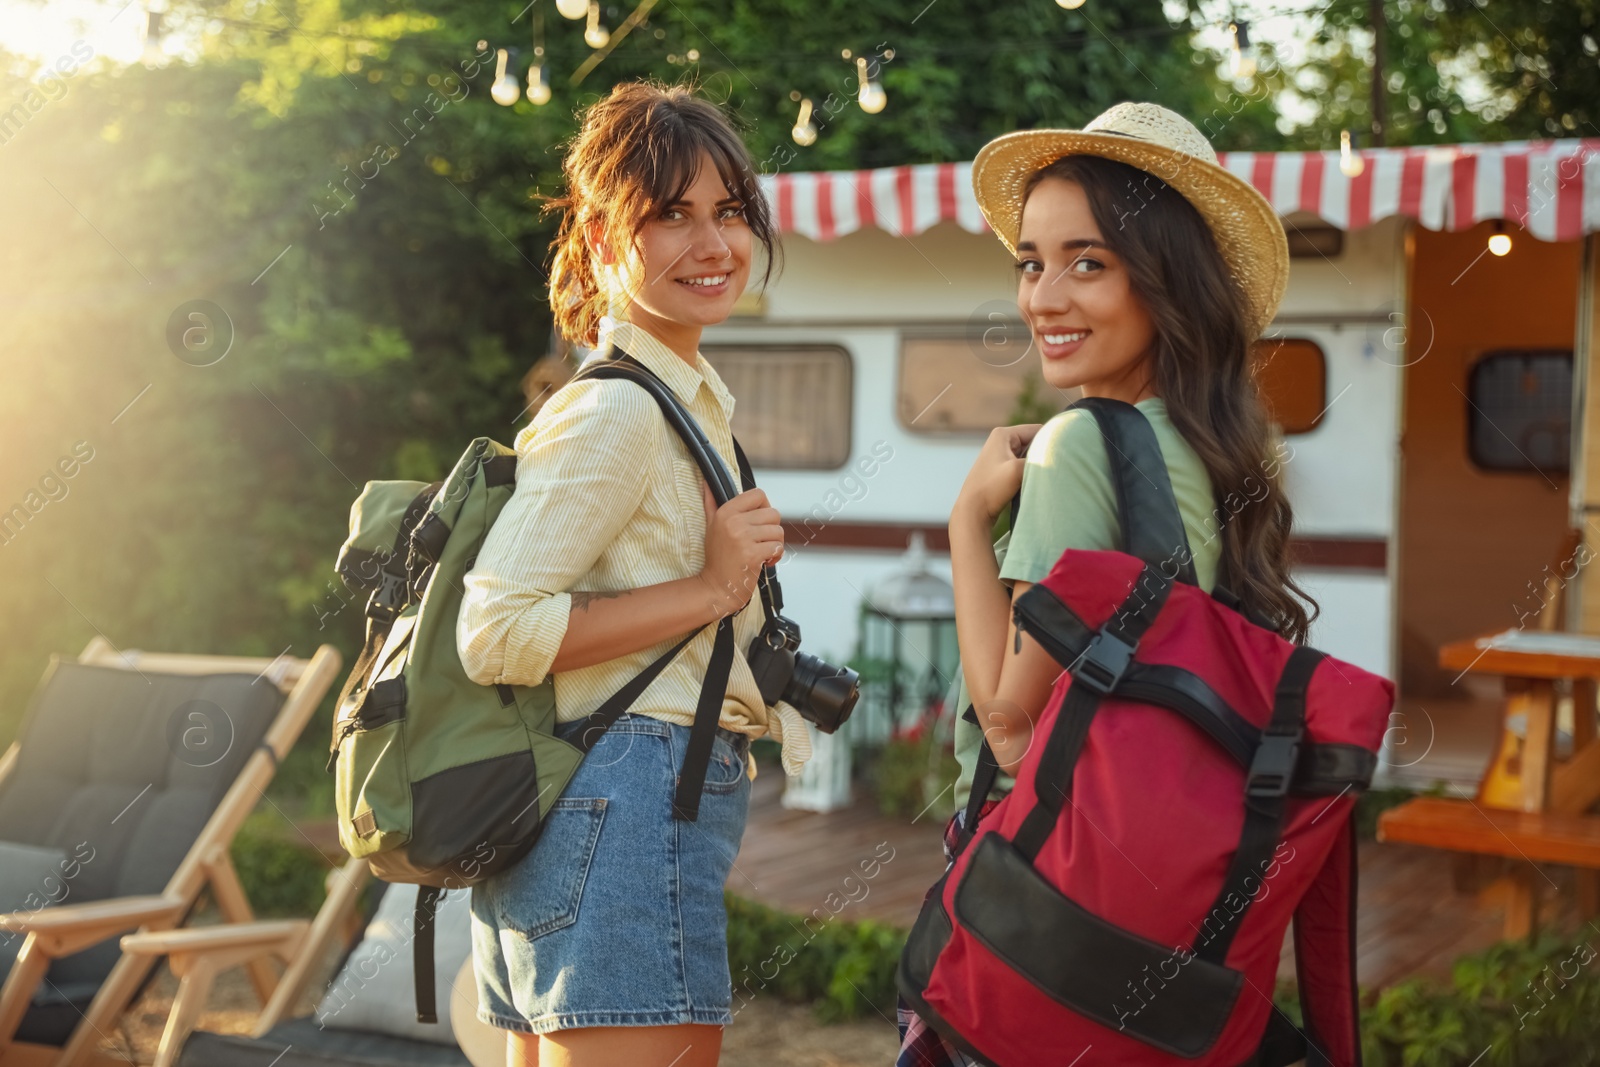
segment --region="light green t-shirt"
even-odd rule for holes
[[[1034,583],[1044,579],[1066,549],[1115,550],[1120,547],[1120,526],[1106,449],[1094,416],[1084,409],[1060,413],[1044,425],[1029,447],[1021,485],[1021,503],[1015,528],[996,541],[995,550],[1002,580]],[[1209,592],[1214,582],[1222,541],[1210,523],[1215,506],[1211,484],[1202,462],[1170,421],[1163,398],[1151,397],[1135,405],[1153,427],[1185,527],[1199,586]],[[963,678],[958,668],[948,697],[956,713],[955,753],[961,769],[954,792],[958,807],[967,804],[982,738],[981,727],[961,718],[971,701]],[[1010,790],[1012,779],[1002,774],[996,788]]]

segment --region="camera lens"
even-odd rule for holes
[[[804,653],[797,653],[793,673],[785,690],[783,699],[795,707],[824,733],[833,733],[848,719],[859,696],[857,672],[848,668],[834,666],[814,656]]]

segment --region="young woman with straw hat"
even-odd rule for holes
[[[1285,452],[1275,444],[1251,374],[1251,346],[1272,320],[1287,282],[1289,259],[1283,226],[1264,196],[1217,164],[1215,151],[1193,123],[1154,103],[1121,103],[1078,130],[1032,130],[1003,135],[981,149],[972,167],[976,198],[991,228],[1017,260],[1018,304],[1048,386],[1132,403],[1153,427],[1184,522],[1199,584],[1209,590],[1223,574],[1248,609],[1271,621],[1290,640],[1305,641],[1313,605],[1290,577],[1291,510],[1278,479]],[[1106,451],[1093,416],[1069,410],[1043,424],[999,427],[987,439],[963,484],[949,522],[961,671],[953,707],[975,713],[958,721],[956,747],[962,770],[955,795],[959,808],[967,803],[981,741],[987,736],[1003,772],[1016,769],[1029,746],[1033,722],[1045,707],[1060,666],[1030,638],[1010,631],[1011,604],[1069,549],[1117,549],[1121,533]],[[970,1063],[902,1005],[902,1067]],[[991,546],[994,522],[1020,491],[1015,527]],[[947,847],[961,827],[959,814],[946,833]]]

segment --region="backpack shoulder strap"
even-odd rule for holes
[[[1070,407],[1086,409],[1095,417],[1105,443],[1117,503],[1124,551],[1159,569],[1177,565],[1176,579],[1192,585],[1197,583],[1186,532],[1156,435],[1144,414],[1131,404],[1102,397],[1084,397]]]
[[[739,472],[742,490],[747,490],[756,486],[753,470],[749,460],[736,437],[732,438]]]
[[[676,820],[695,821],[715,735],[735,653],[732,615],[719,620],[673,802],[673,815]],[[617,348],[616,355],[585,367],[574,378],[628,379],[646,390],[655,400],[667,422],[683,442],[705,478],[719,506],[740,492],[719,456],[692,415],[665,382],[628,354]],[[695,635],[686,637],[587,718],[587,725],[579,732],[586,751],[621,715],[665,663]],[[753,484],[753,475],[746,474],[748,464],[736,444],[742,474]],[[762,588],[764,604],[772,615],[764,570]]]
[[[702,472],[720,506],[737,494],[738,489],[723,462],[692,415],[665,382],[632,357],[619,350],[615,357],[598,361],[581,370],[573,379],[622,379],[634,382],[649,392],[660,408],[669,425],[679,437]]]
[[[692,415],[664,381],[627,353],[618,350],[618,355],[583,368],[576,377],[591,378],[619,378],[634,382],[647,390],[657,402],[669,424],[678,435],[701,470],[719,505],[756,485],[752,466],[736,437],[733,442],[740,481],[735,485],[722,460]],[[783,610],[782,591],[774,568],[768,564],[764,569],[758,586],[766,615],[770,620]]]

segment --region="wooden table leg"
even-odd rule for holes
[[[1573,703],[1574,717],[1573,740],[1573,753],[1579,752],[1596,739],[1596,680],[1592,678],[1579,678],[1573,680]]]
[[[1551,767],[1553,762],[1555,703],[1553,682],[1548,679],[1526,679],[1524,691],[1508,695],[1506,710],[1508,716],[1520,712],[1525,715],[1525,742],[1521,759],[1522,810],[1529,812],[1546,811]]]
[[[1537,925],[1538,903],[1537,871],[1530,865],[1523,865],[1514,869],[1507,877],[1505,884],[1505,904],[1504,937],[1508,940],[1517,940],[1529,937]]]
[[[1586,921],[1600,915],[1600,870],[1580,868],[1575,871],[1576,879],[1576,904],[1580,921]]]

